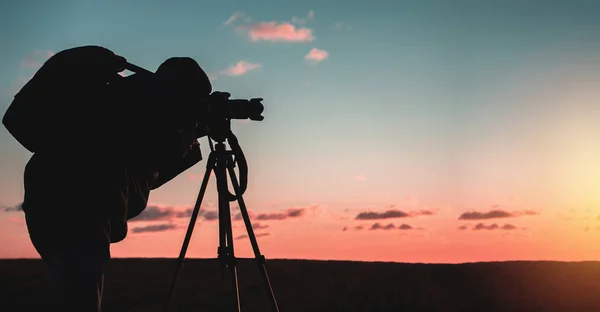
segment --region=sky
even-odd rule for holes
[[[3,2],[0,6],[0,112],[4,113],[14,95],[50,55],[67,48],[91,44],[104,46],[132,63],[153,71],[171,56],[192,56],[209,74],[215,90],[230,92],[233,98],[263,98],[265,120],[232,124],[249,163],[249,185],[244,197],[262,253],[269,259],[279,258],[442,263],[518,260],[600,261],[600,18],[600,1],[380,1],[221,1],[217,2],[197,1],[129,1],[125,2],[41,1]],[[141,216],[130,221],[128,238],[111,246],[113,257],[178,257],[189,220],[188,210],[194,205],[206,164],[204,160],[151,194],[148,207]],[[22,211],[15,209],[23,200],[23,168],[31,155],[0,127],[0,258],[38,258],[30,242]],[[215,218],[217,192],[212,178],[186,256],[213,259],[217,254],[218,223]],[[254,257],[243,222],[234,221],[236,256]],[[205,160],[210,152],[206,139],[200,141]],[[232,216],[240,212],[233,203]]]

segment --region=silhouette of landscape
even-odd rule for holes
[[[267,266],[281,312],[358,311],[364,312],[393,311],[600,311],[600,262],[579,262],[527,261],[450,264],[413,264],[378,262],[287,260],[268,260]],[[105,278],[106,285],[102,311],[162,311],[176,264],[176,259],[113,259]],[[52,302],[48,286],[49,280],[41,260],[0,260],[0,311],[43,311]],[[220,269],[216,259],[189,259],[183,267],[173,299],[177,311],[219,311],[220,304],[227,300],[228,280],[221,280]],[[242,311],[269,311],[269,301],[255,263],[253,259],[241,259],[238,267]]]

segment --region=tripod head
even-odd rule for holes
[[[230,120],[226,120],[218,123],[209,128],[207,137],[211,151],[208,161],[207,166],[209,166],[213,163],[220,164],[225,167],[231,166],[233,168],[237,164],[239,171],[239,195],[244,194],[247,188],[248,178],[248,166],[245,156],[236,136],[231,132]],[[227,186],[226,178],[217,174],[217,190],[220,195],[224,195],[229,201],[234,201],[239,198],[230,192]],[[225,141],[229,142],[230,150],[226,150]],[[213,139],[216,143],[213,147]]]

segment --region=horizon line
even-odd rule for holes
[[[540,259],[541,260],[507,260],[485,261],[450,262],[409,262],[374,260],[353,260],[333,259],[283,258],[267,258],[267,263],[270,261],[290,261],[323,262],[342,262],[365,263],[387,263],[420,265],[451,265],[470,264],[503,263],[527,262],[530,263],[548,262],[559,263],[600,263],[600,260],[582,260],[572,261]],[[178,257],[111,257],[111,260],[178,260]],[[42,261],[42,259],[38,257],[24,257],[20,258],[0,258],[0,261],[12,261],[27,260]],[[215,257],[206,258],[196,257],[187,257],[183,260],[219,260]],[[256,258],[250,257],[235,257],[240,260],[256,260]]]

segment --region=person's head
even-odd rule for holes
[[[206,110],[207,100],[212,90],[212,85],[207,75],[197,62],[193,59],[189,57],[171,57],[162,63],[155,72],[155,76],[157,79],[158,86],[161,90],[162,97],[173,110],[177,117],[186,118],[196,115],[201,115]]]

